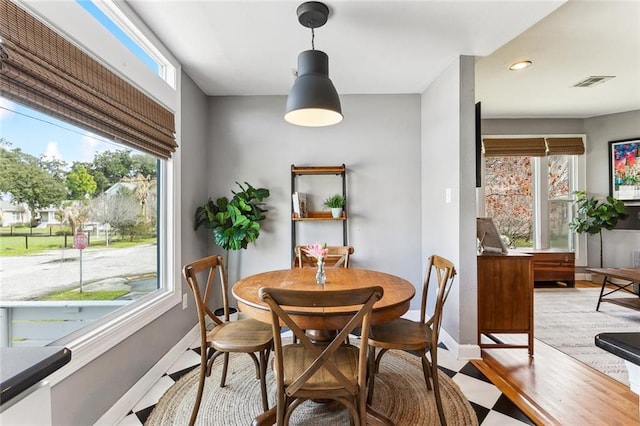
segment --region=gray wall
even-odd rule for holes
[[[475,131],[474,116],[474,61],[472,57],[462,56],[445,69],[422,95],[422,186],[421,190],[422,218],[422,263],[424,268],[428,255],[438,254],[452,260],[458,269],[458,275],[446,305],[443,328],[461,345],[476,343],[477,305],[475,230],[475,162],[474,135]]]
[[[586,191],[600,199],[609,195],[609,166],[608,141],[633,138],[640,138],[640,111],[627,112],[585,119],[492,119],[482,120],[482,134],[509,134],[513,135],[550,134],[586,134],[587,175],[586,180]],[[631,267],[631,250],[640,250],[640,231],[633,230],[604,231],[603,237],[604,251],[604,267]],[[588,266],[599,267],[599,239],[597,235],[587,237]]]
[[[483,135],[525,135],[548,134],[580,134],[584,133],[584,120],[580,119],[483,119],[481,125],[481,131]]]
[[[195,325],[196,317],[193,302],[185,311],[179,305],[53,387],[52,392],[52,407],[53,425],[93,425],[115,403]],[[181,104],[183,119],[179,121],[180,151],[183,170],[208,170],[208,163],[206,155],[208,147],[206,135],[206,98],[189,77],[183,74]],[[183,207],[181,229],[182,262],[201,256],[206,248],[206,238],[193,232],[193,212],[202,195],[207,192],[206,181],[201,174],[182,172],[180,188]],[[185,284],[180,284],[185,292]]]
[[[210,99],[208,168],[202,175],[209,182],[209,193],[202,195],[215,198],[229,194],[239,180],[270,189],[271,196],[267,201],[268,217],[260,238],[246,250],[231,253],[229,264],[230,281],[266,270],[290,268],[290,246],[291,214],[290,165],[347,165],[348,243],[354,246],[353,266],[376,269],[401,276],[419,287],[421,283],[420,201],[421,197],[420,130],[420,97],[416,95],[341,96],[345,119],[337,125],[324,128],[305,128],[285,123],[283,115],[286,98],[281,96],[237,97],[215,97]],[[307,223],[298,225],[302,236],[299,242],[326,241],[330,243],[341,243],[341,228],[339,223]],[[324,177],[303,188],[309,195],[312,210],[322,210],[321,201],[339,189],[333,177]],[[301,186],[307,177],[299,177]]]
[[[270,211],[260,239],[247,250],[231,253],[229,265],[230,281],[266,270],[290,267],[291,230],[290,165],[331,165],[346,164],[349,223],[349,243],[355,247],[353,266],[380,270],[404,277],[421,290],[426,258],[434,252],[450,258],[458,267],[459,275],[456,286],[448,302],[444,328],[461,344],[476,344],[476,311],[474,149],[474,63],[472,57],[461,57],[453,62],[423,95],[354,95],[341,97],[345,118],[342,123],[326,128],[306,128],[293,126],[282,120],[285,97],[216,97],[210,99],[210,114],[209,195],[213,198],[230,194],[236,180],[271,189],[267,205]],[[335,224],[302,223],[298,225],[301,242],[325,241],[338,244],[341,228]],[[310,210],[320,210],[322,200],[337,190],[335,184],[324,177],[307,185],[305,178],[297,177],[298,190],[308,193]],[[451,188],[452,203],[445,203],[445,188]],[[419,298],[414,298],[411,309],[419,309]]]
[[[609,195],[609,155],[608,151],[609,141],[633,138],[640,138],[640,111],[629,112],[584,119],[584,126],[587,137],[587,191],[598,197],[603,197]],[[640,230],[613,230],[603,232],[603,259],[605,267],[631,267],[631,250],[640,250]],[[599,240],[597,236],[589,236],[588,241],[588,266],[599,267]]]

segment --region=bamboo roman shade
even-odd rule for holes
[[[585,153],[585,149],[582,137],[567,137],[565,138],[546,138],[547,148],[547,155],[581,155]]]
[[[483,139],[483,150],[485,157],[524,156],[528,156],[539,157],[549,155],[582,155],[585,151],[583,140],[581,137],[551,137],[549,138],[491,138]]]
[[[113,138],[130,147],[167,159],[176,150],[174,116],[171,112],[119,77],[64,38],[9,0],[0,0],[0,95],[106,137]]]
[[[495,139],[483,139],[484,157],[522,156],[546,156],[546,147],[544,138],[497,138]]]

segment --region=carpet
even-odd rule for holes
[[[376,381],[373,407],[393,420],[396,425],[439,425],[433,392],[427,391],[422,374],[419,358],[394,350],[383,358]],[[216,360],[212,374],[205,382],[204,393],[196,424],[216,426],[249,425],[255,416],[262,412],[259,387],[252,362],[246,354],[232,354],[226,386],[220,389],[219,384],[222,363]],[[174,424],[188,424],[196,393],[198,380],[198,370],[196,369],[183,377],[164,393],[144,425],[150,426]],[[349,417],[345,408],[337,402],[319,403],[307,401],[294,410],[290,425],[349,425]],[[448,424],[463,425],[478,425],[477,417],[469,402],[455,383],[441,371],[439,377],[442,398]],[[269,367],[267,378],[270,408],[274,403],[275,383]]]
[[[624,332],[640,330],[640,311],[627,307],[637,304],[638,298],[624,293],[615,294],[607,297],[614,298],[616,303],[602,301],[599,312],[596,309],[600,288],[556,288],[558,289],[534,289],[534,336],[538,339],[576,359],[604,373],[625,385],[629,385],[628,375],[624,360],[596,346],[594,342],[595,335],[602,332]]]

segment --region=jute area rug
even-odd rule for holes
[[[640,311],[629,307],[635,305],[640,308],[640,299],[629,294],[617,293],[606,297],[613,298],[616,303],[602,301],[599,311],[595,311],[600,290],[595,288],[557,288],[552,289],[534,289],[534,336],[540,340],[576,359],[604,373],[625,385],[629,384],[627,369],[622,359],[596,346],[593,338],[600,332],[627,332],[640,330]],[[627,306],[623,306],[619,303],[628,301]]]
[[[382,361],[376,380],[373,407],[390,418],[399,426],[434,425],[439,424],[433,392],[427,391],[422,374],[419,359],[409,354],[393,351],[386,354]],[[252,361],[246,354],[232,354],[225,388],[219,387],[222,362],[216,359],[211,377],[206,378],[203,397],[196,424],[226,426],[237,425],[248,426],[262,410],[259,387]],[[197,392],[198,372],[196,368],[175,383],[161,398],[145,424],[149,426],[170,425],[187,425]],[[349,425],[349,416],[345,408],[337,402],[319,403],[307,401],[294,410],[290,425]],[[478,425],[477,417],[469,402],[455,383],[441,371],[439,377],[442,398],[448,424],[457,425]],[[267,378],[270,408],[274,405],[275,382],[269,367]]]

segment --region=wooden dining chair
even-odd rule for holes
[[[269,305],[271,311],[275,354],[273,368],[276,379],[276,425],[281,426],[288,425],[291,414],[303,401],[310,399],[328,399],[337,400],[348,408],[351,415],[352,424],[365,426],[366,420],[367,340],[372,306],[383,296],[383,289],[378,286],[351,290],[311,291],[301,291],[278,288],[260,288],[259,293],[261,299]],[[339,306],[359,306],[342,330],[329,342],[314,344],[287,311],[310,307],[317,308],[341,307]],[[359,347],[344,343],[346,336],[357,327],[362,327],[362,339]],[[285,326],[292,330],[300,343],[283,345],[281,337],[281,326]]]
[[[402,318],[394,320],[390,322],[372,326],[368,339],[369,349],[369,377],[367,401],[370,403],[373,397],[375,376],[378,372],[382,356],[390,349],[409,351],[421,358],[423,373],[428,391],[432,389],[430,378],[433,383],[433,389],[441,425],[447,425],[442,405],[438,380],[437,349],[439,333],[442,319],[443,308],[453,283],[456,271],[452,262],[440,256],[432,255],[429,260],[422,291],[420,318],[418,322]],[[432,278],[436,281],[438,286],[433,314],[427,319],[427,299],[429,287]],[[431,361],[425,356],[429,352]],[[380,349],[376,356],[376,348]]]
[[[354,252],[354,247],[350,246],[327,246],[328,254],[325,260],[325,267],[332,267],[336,268],[340,267],[349,268],[349,258]],[[315,258],[306,254],[303,249],[307,246],[297,246],[293,249],[295,254],[293,267],[317,267],[317,262]]]
[[[348,268],[350,256],[354,253],[354,248],[351,246],[327,246],[328,254],[325,260],[325,267],[340,268],[339,267]],[[293,268],[312,267],[317,267],[317,260],[312,256],[308,256],[303,249],[307,246],[301,246],[301,245],[294,248],[295,255]],[[296,343],[297,339],[294,334],[293,338],[293,342]],[[346,343],[349,343],[348,336],[347,337]]]
[[[266,371],[268,358],[273,344],[271,325],[252,319],[229,321],[229,300],[223,258],[219,256],[209,256],[186,265],[183,269],[183,275],[194,297],[200,332],[200,352],[201,358],[198,391],[189,424],[193,425],[196,420],[202,397],[205,377],[210,376],[213,363],[218,356],[223,355],[223,367],[220,386],[224,388],[227,374],[230,353],[247,353],[252,359],[256,368],[256,376],[260,382],[263,409],[267,411],[268,407],[266,388]],[[223,317],[219,317],[213,313],[209,306],[217,273],[219,277],[221,293],[221,300],[216,299],[216,303],[222,303]],[[204,292],[202,294],[198,276],[206,277]]]

